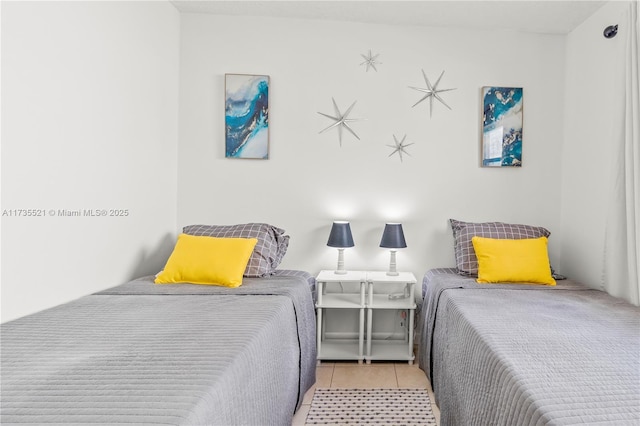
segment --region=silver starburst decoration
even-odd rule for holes
[[[371,49],[370,51],[369,49],[368,55],[361,54],[362,58],[366,60],[359,65],[366,65],[366,71],[368,72],[370,68],[372,68],[377,72],[376,64],[377,65],[382,64],[377,59],[379,55],[380,54],[372,55]]]
[[[386,145],[394,149],[392,153],[388,156],[390,157],[395,154],[398,153],[398,154],[402,163],[403,160],[402,155],[403,153],[409,155],[411,155],[405,150],[409,146],[414,144],[412,143],[405,143],[406,135],[404,135],[401,141],[398,141],[398,140],[394,134],[393,136],[395,143],[395,145]]]
[[[427,86],[427,88],[421,88],[410,86],[410,88],[421,92],[426,94],[418,101],[411,107],[414,107],[424,100],[429,99],[430,113],[430,117],[432,116],[433,104],[433,100],[434,98],[441,102],[444,105],[451,110],[451,108],[441,97],[439,93],[453,90],[457,90],[455,88],[447,89],[438,89],[438,85],[444,73],[444,69],[435,83],[432,86],[424,71],[422,69],[422,73]]]
[[[335,122],[318,133],[322,133],[330,129],[337,127],[338,131],[340,146],[342,146],[342,129],[344,128],[354,135],[358,140],[360,139],[354,131],[349,125],[350,122],[366,120],[359,118],[347,118],[354,106],[357,101],[354,101],[348,109],[343,113],[341,113],[333,97],[332,100],[335,112],[335,116],[319,112],[317,113],[331,119]]]

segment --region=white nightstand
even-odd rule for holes
[[[415,357],[413,353],[413,339],[414,315],[416,307],[414,294],[416,279],[412,273],[406,272],[401,272],[396,276],[387,275],[386,272],[367,272],[367,298],[366,305],[368,313],[367,318],[366,352],[365,357],[368,364],[373,360],[407,360],[411,365]],[[374,339],[372,331],[373,318],[375,310],[402,310],[406,312],[405,322],[403,330],[404,339]],[[392,286],[396,288],[400,286],[402,290],[393,292],[388,288]]]
[[[413,348],[413,335],[414,313],[416,307],[414,293],[416,281],[415,276],[408,272],[401,272],[396,276],[388,276],[386,272],[362,271],[349,271],[345,274],[337,274],[333,271],[323,270],[316,276],[317,290],[317,345],[318,361],[325,360],[358,360],[360,364],[364,359],[369,363],[373,360],[405,360],[412,364],[414,359]],[[359,320],[357,339],[326,338],[326,309],[348,309],[357,310]],[[404,339],[373,339],[373,319],[375,310],[402,310],[406,312],[405,322],[402,330]],[[365,337],[365,308],[367,312],[367,329]],[[350,287],[352,292],[345,292],[345,287]],[[366,339],[366,352],[363,346]]]
[[[366,272],[360,271],[349,271],[345,274],[337,274],[333,271],[323,270],[316,276],[317,292],[317,351],[318,363],[322,360],[357,360],[361,364],[365,356],[363,349],[364,343],[365,301],[366,281]],[[358,334],[357,339],[335,339],[325,338],[325,320],[323,315],[326,309],[348,309],[357,310],[359,315]],[[360,292],[344,293],[344,285],[357,288]]]

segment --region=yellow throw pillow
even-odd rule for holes
[[[243,274],[257,241],[255,238],[218,238],[203,236],[193,236],[185,234],[180,234],[174,249],[166,264],[164,270],[157,275],[154,282],[158,284],[179,283],[187,283],[207,285],[217,285],[229,287],[239,287],[242,283]]]
[[[501,282],[542,284],[555,286],[556,282],[552,277],[547,247],[548,239],[544,237],[529,239],[496,239],[473,236],[472,242],[478,261],[478,283],[497,283]]]

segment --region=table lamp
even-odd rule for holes
[[[395,276],[399,275],[396,268],[396,249],[401,248],[405,248],[407,247],[401,223],[387,223],[385,226],[380,246],[384,248],[390,248],[390,263],[389,270],[386,274],[390,276]]]
[[[338,248],[338,263],[337,268],[334,272],[337,274],[346,274],[347,272],[344,267],[344,248],[353,247],[354,243],[349,222],[343,221],[334,221],[331,230],[327,246]]]

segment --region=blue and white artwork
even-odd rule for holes
[[[269,131],[269,77],[258,75],[225,74],[225,128],[226,158],[234,158],[268,159]]]
[[[483,123],[482,166],[491,167],[502,167],[506,166],[517,167],[522,167],[523,106],[523,89],[510,87],[483,87],[482,91],[483,97]]]

